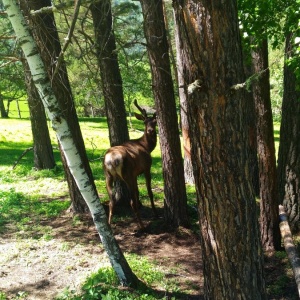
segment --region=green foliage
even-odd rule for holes
[[[151,106],[153,106],[153,99],[151,87],[151,75],[147,52],[143,30],[141,6],[135,3],[131,3],[127,1],[117,1],[113,7],[113,13],[115,17],[114,24],[114,29],[117,42],[120,68],[124,84],[123,83],[124,96],[126,103],[127,110],[131,112],[131,105],[134,99],[139,99],[140,104]]]
[[[244,51],[250,60],[250,52],[251,48],[258,46],[262,40],[267,39],[272,47],[269,51],[269,64],[271,79],[271,97],[274,120],[279,122],[281,118],[281,105],[283,93],[283,63],[285,55],[283,46],[286,38],[289,34],[293,33],[292,47],[294,55],[288,54],[289,58],[285,61],[294,71],[297,79],[300,79],[300,68],[299,43],[297,46],[297,40],[300,36],[299,22],[300,16],[300,1],[264,0],[253,1],[249,0],[238,0],[240,26],[243,37]]]
[[[273,284],[267,287],[268,293],[272,293],[273,294],[278,295],[278,296],[283,294],[283,291],[288,283],[290,282],[290,278],[289,277],[285,275],[281,275]]]
[[[16,300],[27,299],[28,295],[28,293],[26,292],[18,292],[16,296],[14,297],[9,297],[9,298],[5,295],[6,294],[0,291],[0,300],[8,300],[8,299],[12,300]]]
[[[4,102],[5,108],[6,110],[8,107],[8,105],[15,105],[17,104],[15,100],[24,99],[25,91],[24,76],[23,67],[21,61],[21,53],[17,45],[12,27],[9,21],[4,14],[0,14],[0,34],[1,38],[0,57],[0,96]],[[0,2],[0,8],[3,9],[1,1]]]
[[[116,40],[119,63],[122,77],[124,98],[127,111],[131,112],[131,105],[134,99],[139,99],[140,104],[153,106],[153,98],[151,88],[151,79],[149,63],[147,58],[143,30],[140,4],[127,1],[113,1],[112,5],[113,23]],[[101,86],[100,74],[95,51],[93,22],[90,13],[86,7],[82,6],[80,12],[75,31],[76,42],[69,45],[64,57],[66,61],[70,81],[77,108],[78,115],[85,116],[89,107],[93,107],[95,112],[102,116],[105,115],[104,102]],[[55,16],[62,43],[63,43],[68,31],[68,22],[59,11]],[[73,14],[71,9],[65,12]],[[84,35],[81,34],[84,30]]]
[[[282,27],[284,15],[281,8],[289,5],[281,0],[260,0],[256,1],[246,0],[239,0],[238,3],[239,13],[239,17],[241,25],[241,30],[243,34],[246,47],[252,47],[260,44],[263,39],[270,38],[272,37],[272,40],[274,47],[282,44],[284,40],[284,36],[282,33]]]
[[[283,92],[283,60],[284,62],[283,51],[284,53],[283,47],[277,48],[279,49],[270,49],[269,51],[270,73],[270,83],[271,91],[270,89],[271,96],[271,100],[273,116],[273,120],[276,122],[280,122],[281,118],[281,111]]]

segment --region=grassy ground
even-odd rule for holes
[[[28,152],[13,169],[13,165],[25,150],[32,146],[31,128],[29,120],[11,119],[0,119],[0,232],[2,236],[0,243],[0,250],[4,253],[0,262],[5,270],[0,270],[0,278],[3,273],[4,279],[10,277],[4,274],[11,272],[15,264],[16,274],[23,273],[22,261],[26,260],[30,267],[35,257],[43,253],[44,259],[39,262],[40,266],[50,260],[54,269],[65,264],[65,269],[62,274],[66,273],[70,278],[72,269],[84,268],[78,262],[78,254],[81,261],[86,261],[88,265],[92,265],[93,260],[96,266],[98,260],[104,261],[104,268],[81,270],[86,276],[76,287],[70,288],[71,282],[66,282],[65,289],[61,289],[58,299],[99,299],[100,295],[104,299],[160,299],[164,297],[160,293],[142,288],[134,294],[129,290],[120,290],[107,261],[103,256],[103,252],[91,255],[94,250],[94,243],[98,243],[99,239],[95,234],[93,226],[90,222],[79,218],[66,215],[66,211],[70,204],[67,185],[65,181],[59,153],[56,147],[54,151],[57,167],[53,170],[36,171],[32,168],[33,156],[32,151]],[[80,119],[80,124],[99,195],[102,202],[106,203],[108,199],[106,191],[101,159],[109,145],[107,125],[105,118],[90,119]],[[155,287],[167,293],[180,292],[181,286],[175,283],[173,278],[168,279],[164,273],[173,271],[165,269],[162,265],[167,264],[172,265],[165,258],[159,263],[160,257],[148,258],[152,255],[137,256],[133,248],[126,256],[135,273],[149,286]],[[161,209],[163,205],[163,185],[159,145],[152,153],[153,161],[152,169],[153,187],[157,207]],[[137,223],[129,221],[132,217],[132,211],[114,217],[114,228],[115,234],[119,229],[119,223],[127,225],[117,235],[122,238],[126,236],[126,242],[131,241],[123,247],[128,250],[136,242],[136,238],[131,236]],[[5,292],[0,290],[0,299],[52,299],[50,295],[30,297],[35,291],[28,288],[29,284],[22,284],[17,291],[4,284]],[[158,243],[153,239],[159,239],[166,233],[158,232],[158,228],[152,228],[153,235],[143,239],[136,248],[143,244]],[[131,123],[134,129],[130,131],[130,138],[136,138],[142,135],[143,126],[139,121],[132,119]],[[141,199],[144,204],[149,205],[144,178],[140,177],[139,184]],[[193,187],[188,187],[188,191],[191,201],[189,206],[196,224],[195,201],[195,192]],[[61,260],[57,263],[50,253],[56,253],[56,256],[63,256],[63,251],[69,251],[76,260]],[[177,250],[184,254],[184,246],[174,244],[173,235],[168,235],[163,238],[169,240]],[[52,144],[58,146],[54,132],[50,129]],[[73,238],[67,240],[66,233],[78,236],[75,243]],[[37,290],[41,286],[46,290],[43,279],[40,283],[36,283]],[[187,233],[185,241],[195,239]],[[63,235],[55,228],[64,228]],[[193,293],[198,293],[199,287],[195,287]],[[75,254],[71,251],[76,244]],[[35,271],[42,274],[42,268]],[[194,277],[200,282],[200,275]],[[74,280],[79,276],[74,274]],[[149,251],[151,247],[145,246]],[[167,243],[164,247],[171,246]],[[200,247],[197,241],[196,247]],[[27,281],[26,275],[23,280]],[[89,257],[85,258],[88,252]],[[185,235],[181,233],[181,238]]]
[[[66,211],[70,204],[68,196],[68,191],[59,157],[58,150],[54,150],[57,166],[54,170],[36,171],[32,169],[33,153],[29,151],[12,170],[12,167],[24,150],[32,146],[31,128],[29,120],[11,119],[0,119],[0,233],[1,239],[0,246],[2,253],[0,265],[8,268],[0,271],[0,282],[10,276],[6,275],[15,268],[16,279],[24,273],[24,281],[30,276],[24,272],[39,266],[36,272],[42,274],[45,269],[50,268],[46,263],[51,262],[51,270],[44,276],[48,279],[36,282],[34,289],[17,283],[8,283],[4,291],[0,291],[0,300],[9,299],[144,299],[201,299],[201,290],[203,278],[201,272],[200,244],[195,233],[198,227],[197,222],[195,191],[193,187],[187,186],[190,212],[194,230],[186,232],[181,229],[174,233],[167,233],[159,221],[155,222],[149,218],[146,210],[142,216],[150,225],[150,234],[137,239],[131,234],[136,226],[136,222],[131,222],[132,214],[114,217],[113,229],[120,244],[126,251],[126,256],[135,273],[144,281],[147,287],[141,287],[136,291],[120,288],[105,256],[90,220],[68,215]],[[109,147],[107,126],[104,118],[90,119],[80,119],[81,127],[100,199],[104,203],[108,200],[101,160],[105,151]],[[266,266],[268,299],[297,299],[292,273],[284,251],[266,257]],[[161,167],[159,144],[152,154],[153,159],[152,172],[155,200],[162,216],[163,198],[163,183]],[[129,132],[132,139],[140,136],[144,126],[132,118],[133,129]],[[149,206],[144,178],[139,178],[139,187],[142,203]],[[277,150],[279,139],[279,125],[275,124],[275,139]],[[57,277],[62,285],[52,286],[51,277]],[[50,129],[53,146],[57,145],[54,132]],[[37,293],[37,291],[49,292],[48,294]],[[57,270],[62,264],[64,269]],[[79,273],[83,276],[79,281]],[[50,294],[51,289],[54,294]]]

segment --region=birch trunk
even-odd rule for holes
[[[66,158],[69,167],[78,187],[90,210],[96,227],[104,247],[109,257],[111,263],[121,283],[121,284],[135,286],[138,281],[137,277],[133,274],[124,256],[119,247],[107,222],[105,210],[101,204],[96,190],[91,183],[87,174],[82,167],[82,162],[68,124],[59,107],[58,102],[54,94],[42,60],[40,56],[35,42],[28,29],[26,22],[16,1],[4,0],[3,2],[9,18],[26,58],[31,71],[33,80],[39,93],[61,146]]]

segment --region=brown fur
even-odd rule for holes
[[[137,178],[140,174],[144,174],[148,193],[153,211],[157,215],[153,199],[153,194],[151,188],[151,177],[150,170],[152,162],[151,153],[154,149],[157,141],[156,126],[156,116],[154,113],[153,117],[147,117],[145,111],[143,115],[135,114],[136,118],[144,121],[145,127],[143,136],[138,139],[128,141],[118,146],[111,147],[106,153],[104,159],[104,168],[106,179],[106,187],[110,199],[109,212],[109,223],[111,223],[115,201],[112,193],[114,181],[118,178],[125,182],[130,192],[131,201],[131,205],[136,215],[139,224],[142,229],[144,227],[139,214],[138,208],[139,194],[137,182]]]

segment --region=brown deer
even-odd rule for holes
[[[143,120],[145,125],[144,134],[138,139],[130,140],[118,146],[111,147],[106,153],[104,157],[104,168],[106,179],[106,187],[110,199],[109,208],[109,215],[108,222],[111,223],[111,221],[115,204],[115,198],[113,195],[113,187],[114,181],[118,178],[124,181],[129,189],[131,200],[131,206],[137,218],[140,228],[144,228],[138,209],[139,199],[139,193],[137,181],[137,176],[144,173],[148,193],[153,211],[156,217],[157,213],[154,204],[153,197],[153,193],[151,189],[151,177],[150,170],[152,162],[151,153],[156,146],[157,140],[156,126],[157,122],[155,112],[152,117],[148,117],[145,109],[142,109],[135,99],[134,103],[141,113],[141,114],[135,113],[135,117],[139,120]]]

